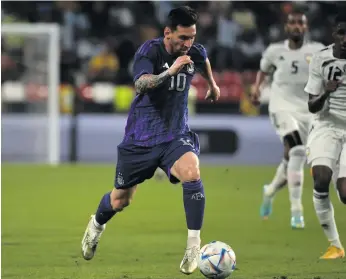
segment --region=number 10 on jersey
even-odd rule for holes
[[[169,90],[175,90],[181,92],[185,90],[186,84],[186,74],[184,73],[179,73],[178,75],[174,76],[171,77],[171,81],[170,85]]]

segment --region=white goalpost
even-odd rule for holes
[[[2,134],[3,141],[2,150],[3,160],[7,161],[43,163],[47,163],[51,165],[58,165],[60,161],[60,119],[59,104],[60,62],[60,27],[56,24],[2,24],[1,29],[2,45],[4,42],[6,47],[6,38],[10,38],[15,36],[21,38],[22,42],[21,49],[21,62],[26,70],[24,75],[14,82],[20,85],[22,93],[18,93],[18,86],[6,87],[7,93],[4,92],[5,87],[2,83],[2,103],[16,99],[21,94],[25,103],[27,95],[26,85],[36,83],[42,85],[46,89],[47,97],[43,106],[44,113],[39,114],[37,109],[29,109],[29,113],[13,113],[10,111],[3,113]],[[18,96],[11,99],[14,95]],[[13,143],[16,142],[17,147]],[[37,57],[40,57],[39,62]]]

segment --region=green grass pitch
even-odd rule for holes
[[[105,192],[113,188],[114,167],[103,165],[65,165],[55,168],[44,166],[12,165],[2,165],[2,278],[15,279],[154,279],[158,278],[171,279],[188,278],[179,272],[179,265],[183,255],[186,242],[186,229],[182,198],[181,185],[173,186],[166,181],[160,182],[152,180],[142,184],[135,195],[133,204],[110,222],[102,238],[95,258],[89,262],[83,260],[80,251],[80,242],[90,215],[95,211],[100,199]],[[205,166],[201,169],[207,200],[204,227],[202,233],[202,244],[214,240],[221,240],[231,245],[237,256],[237,269],[230,278],[239,279],[271,279],[275,278],[302,279],[346,279],[346,260],[322,261],[317,259],[326,249],[328,244],[313,210],[312,197],[312,181],[307,171],[305,180],[304,193],[305,216],[307,228],[303,231],[291,231],[289,224],[290,215],[287,189],[282,190],[275,200],[273,217],[267,222],[259,219],[259,208],[261,201],[262,185],[270,180],[276,167],[209,167]],[[345,207],[337,199],[335,191],[330,189],[341,239],[346,246],[346,232]],[[189,279],[204,278],[197,270]]]

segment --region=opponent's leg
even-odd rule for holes
[[[343,204],[346,204],[346,152],[345,143],[341,153],[338,166],[334,168],[333,178],[333,182],[335,187],[336,188],[339,199]],[[340,242],[340,240],[336,241],[334,241],[335,243],[332,242],[326,253],[321,257],[324,259],[332,259],[341,258],[345,257],[345,251]]]
[[[286,157],[287,156],[285,156],[279,165],[277,169],[274,177],[272,181],[269,185],[264,185],[263,190],[263,198],[262,203],[260,209],[260,216],[264,219],[268,219],[270,215],[272,212],[272,204],[276,193],[286,185],[287,181],[287,165],[288,161]]]
[[[346,204],[346,144],[344,144],[339,163],[339,168],[338,177],[336,182],[336,186],[338,194],[338,196],[340,200],[343,204]],[[345,249],[341,249],[334,252],[340,258],[341,258],[345,257]]]
[[[268,219],[270,215],[272,212],[272,204],[276,193],[286,185],[287,181],[286,175],[287,169],[287,159],[284,158],[281,162],[276,171],[276,173],[273,180],[272,181],[269,185],[264,185],[263,190],[263,198],[262,203],[260,209],[260,214],[263,219]]]
[[[271,186],[265,186],[264,189],[263,201],[261,207],[261,216],[266,220],[272,211],[272,204],[275,193],[283,186],[287,178],[291,207],[291,224],[292,228],[304,228],[305,224],[304,224],[302,200],[302,193],[304,173],[303,170],[306,159],[305,152],[305,147],[303,146],[301,138],[297,130],[283,136],[283,140],[285,149],[284,157],[288,162],[284,164],[283,162],[279,167],[281,174],[281,185],[277,183]],[[286,173],[283,176],[283,166],[285,166]]]
[[[344,177],[339,177],[337,180],[337,189],[340,201],[344,204],[346,204],[346,176]],[[344,166],[345,167],[346,169],[346,166]]]
[[[264,185],[263,190],[263,198],[262,203],[260,209],[260,216],[264,219],[268,219],[272,211],[272,205],[274,197],[278,191],[282,189],[286,185],[287,181],[287,168],[289,148],[284,141],[284,157],[277,169],[274,177],[271,183],[267,185]],[[270,113],[270,119],[272,124],[278,135],[282,138],[285,134],[282,129],[282,127],[286,126],[287,121],[292,122],[290,118],[287,120],[287,115],[285,114]]]
[[[339,193],[337,189],[337,182],[339,175],[339,173],[340,167],[338,163],[333,171],[332,177],[332,181],[335,189],[337,192],[338,197],[341,202],[340,198]],[[311,169],[311,173],[312,175],[312,171]]]
[[[197,155],[193,152],[188,152],[183,155],[175,162],[170,171],[171,174],[182,182],[183,186],[183,198],[186,217],[186,221],[188,230],[188,234],[186,251],[183,259],[180,265],[180,271],[186,274],[191,274],[197,267],[197,258],[199,253],[201,240],[200,237],[200,232],[203,222],[205,203],[205,196],[202,182],[200,178],[199,163]]]
[[[287,170],[287,166],[288,160],[285,158],[283,158],[281,162],[277,168],[273,179],[270,184],[266,185],[265,190],[267,196],[273,198],[276,193],[286,185],[287,181],[287,175],[286,177]]]
[[[333,171],[332,179],[333,183],[335,189],[339,200],[344,203],[342,199],[341,200],[340,192],[345,192],[342,190],[343,186],[338,186],[338,184],[341,185],[345,184],[343,183],[344,179],[342,178],[346,177],[346,173],[342,174],[343,171],[340,172],[340,166],[338,163],[337,165]],[[343,166],[344,169],[346,166]],[[340,190],[337,188],[341,188]],[[340,174],[340,176],[339,177],[339,172]]]
[[[327,251],[320,259],[331,259],[338,258],[344,255],[344,251],[340,242],[340,240],[334,217],[334,209],[332,204],[329,198],[329,185],[331,180],[332,174],[332,170],[334,167],[336,162],[334,160],[325,158],[315,159],[312,163],[312,168],[314,184],[314,188],[313,201],[315,210],[319,221],[328,240],[331,244]]]
[[[114,189],[110,192],[106,193],[102,198],[97,209],[96,214],[91,216],[82,241],[82,254],[84,259],[89,260],[93,258],[96,251],[97,246],[102,234],[106,227],[106,223],[118,212],[122,211],[126,207],[129,205],[133,195],[136,189],[136,185],[128,189]]]
[[[284,140],[290,148],[289,153],[289,159],[287,169],[287,178],[289,194],[289,197],[291,205],[291,228],[304,228],[305,224],[304,223],[302,197],[304,177],[304,167],[306,160],[306,151],[305,147],[302,142],[301,138],[297,130],[285,136]]]
[[[160,181],[164,179],[166,176],[165,172],[160,168],[157,168],[157,169],[154,175],[155,179]]]
[[[339,160],[339,168],[338,177],[336,182],[337,190],[340,201],[344,204],[346,204],[346,142],[344,142]]]

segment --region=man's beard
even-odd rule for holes
[[[291,34],[290,39],[296,43],[303,41],[304,37],[305,36],[299,35],[292,35]]]

